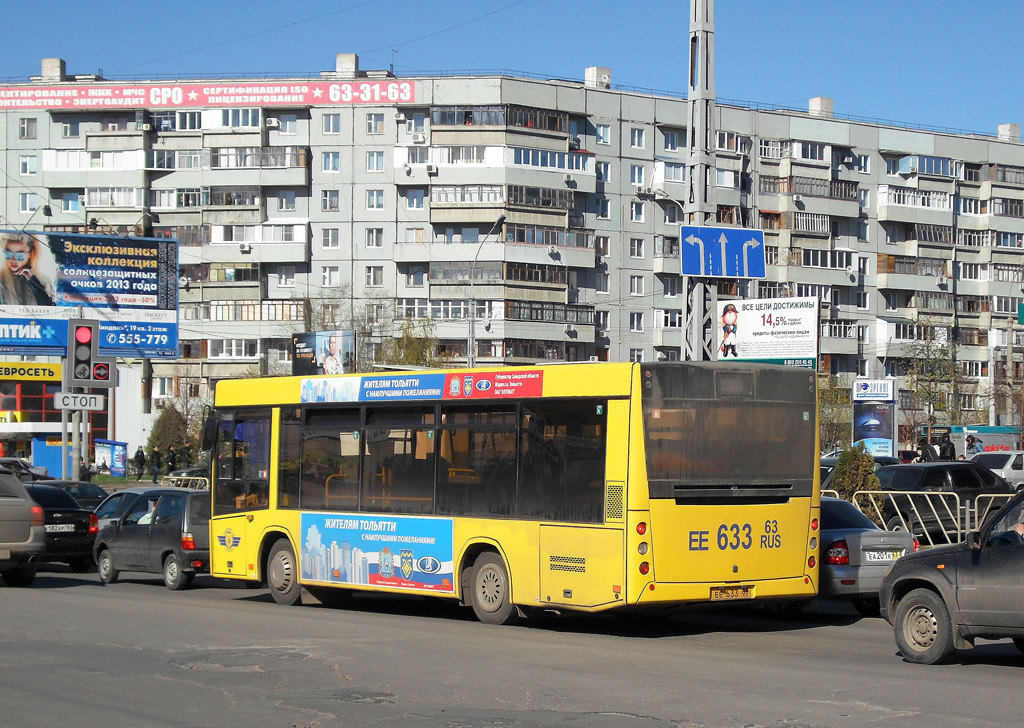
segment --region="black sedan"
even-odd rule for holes
[[[49,480],[44,484],[58,487],[69,493],[84,509],[93,510],[109,495],[102,487],[89,482],[65,480]]]
[[[93,565],[92,546],[98,531],[98,519],[92,512],[83,508],[71,495],[61,488],[35,483],[27,483],[25,487],[32,499],[43,509],[46,550],[39,561],[67,563],[75,573],[87,572]]]

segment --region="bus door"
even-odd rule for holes
[[[221,517],[211,520],[211,542],[210,546],[211,558],[211,574],[229,576],[248,576],[250,571],[246,556],[253,551],[248,542],[248,517],[243,515]]]

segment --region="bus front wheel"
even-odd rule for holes
[[[507,570],[501,558],[495,552],[483,552],[475,560],[471,582],[471,603],[476,617],[482,622],[488,624],[512,624],[519,621],[519,612],[510,600],[510,583]]]
[[[297,563],[294,552],[287,538],[281,538],[273,546],[270,552],[266,572],[269,590],[275,602],[282,605],[289,606],[299,604],[301,595],[301,587],[298,581],[298,574]]]

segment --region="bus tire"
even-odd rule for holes
[[[471,581],[471,604],[477,618],[483,623],[501,625],[513,624],[519,621],[519,613],[510,598],[510,582],[506,566],[498,554],[486,550],[478,556],[474,563]]]
[[[934,664],[948,658],[954,651],[952,623],[948,610],[941,597],[930,589],[914,589],[901,599],[897,605],[893,622],[896,642],[901,653],[907,661],[920,664]]]
[[[286,606],[296,605],[300,603],[301,589],[298,579],[297,561],[293,550],[287,538],[280,538],[272,547],[269,556],[266,570],[267,582],[271,595],[276,603]]]

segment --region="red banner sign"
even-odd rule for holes
[[[0,86],[0,109],[45,109],[142,108],[258,107],[293,107],[329,105],[410,103],[415,102],[415,84],[411,81],[296,82],[267,80],[256,82],[214,82],[203,84],[62,85],[58,86]]]
[[[543,395],[543,374],[541,370],[511,369],[506,371],[465,374],[447,374],[443,399],[458,399],[518,397],[538,397]]]

